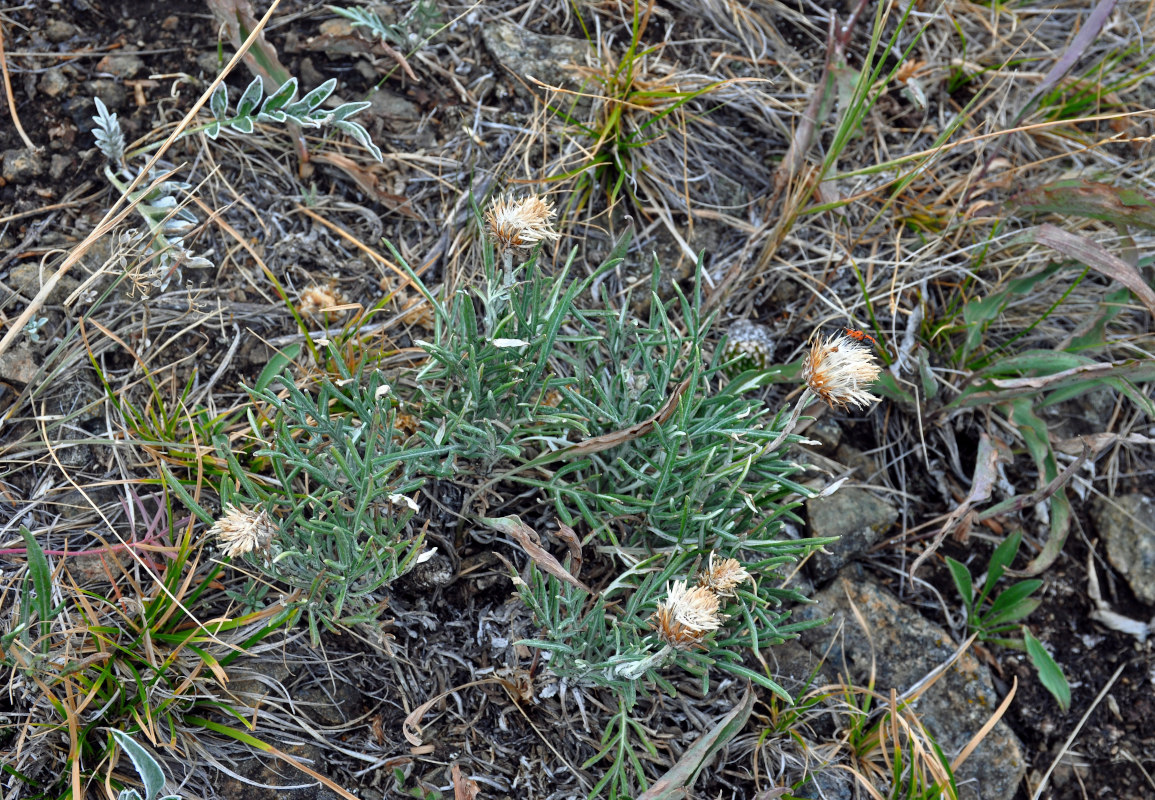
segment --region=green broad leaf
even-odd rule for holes
[[[161,767],[150,753],[124,732],[114,729],[110,731],[117,743],[129,757],[141,778],[145,791],[144,800],[157,800],[160,796],[165,784],[165,777]]]
[[[1068,711],[1071,701],[1070,686],[1061,668],[1037,639],[1023,626],[1023,634],[1027,652],[1038,673],[1041,682],[1055,698],[1063,711]]]
[[[223,120],[227,117],[228,101],[228,87],[223,81],[217,87],[210,99],[210,110],[214,118],[219,121]]]
[[[209,138],[215,140],[219,135],[221,128],[220,122],[216,121],[210,123],[205,127],[204,132]]]
[[[980,606],[990,594],[997,581],[1001,578],[1008,566],[1012,563],[1021,543],[1021,532],[1016,530],[1011,533],[996,549],[992,555],[989,564],[986,578],[980,595],[976,601],[976,607]]]
[[[256,119],[261,122],[284,123],[288,117],[283,111],[277,110],[265,111],[267,110],[263,110],[256,115]]]
[[[261,113],[268,114],[278,111],[291,102],[297,91],[298,85],[296,76],[290,78],[273,93],[266,98],[261,108]]]
[[[938,382],[935,378],[933,371],[929,362],[929,352],[925,347],[919,346],[917,349],[917,363],[920,380],[924,395],[928,400],[934,398],[938,392]]]
[[[259,76],[254,78],[245,90],[237,104],[237,117],[250,117],[259,105],[264,92],[262,79]]]
[[[1042,598],[1034,597],[1026,597],[1012,604],[1008,604],[997,613],[989,612],[982,618],[982,624],[984,628],[992,630],[1024,619],[1034,612],[1042,602]]]
[[[1155,199],[1129,187],[1121,187],[1078,179],[1058,180],[1029,190],[1014,196],[1011,201],[1024,211],[1035,214],[1056,213],[1101,220],[1118,225],[1132,225],[1155,230]]]
[[[1011,405],[1010,420],[1018,426],[1028,450],[1035,462],[1041,482],[1054,480],[1058,475],[1058,466],[1051,447],[1046,425],[1034,412],[1031,401],[1027,398],[1017,398]],[[1064,488],[1060,487],[1049,499],[1050,515],[1050,532],[1042,550],[1024,569],[1027,574],[1039,574],[1057,559],[1068,535],[1071,521],[1071,507]]]
[[[955,585],[969,612],[973,609],[973,586],[972,577],[966,566],[960,562],[948,556],[946,562]]]
[[[976,373],[976,379],[982,379],[1006,377],[1017,377],[1025,374],[1040,375],[1049,375],[1082,366],[1093,364],[1094,360],[1082,355],[1052,350],[1030,350],[1016,355],[1003,358]]]
[[[38,636],[42,653],[46,655],[49,651],[52,616],[51,593],[51,570],[44,553],[35,537],[28,528],[22,525],[20,529],[20,533],[25,542],[29,576],[36,595],[34,603],[30,602],[26,582],[24,586],[24,595],[21,604],[23,608],[35,608],[39,621],[40,632]]]
[[[1000,593],[994,600],[990,608],[984,616],[984,619],[1002,614],[1009,609],[1016,606],[1040,588],[1043,582],[1037,579],[1033,579],[1018,582]]]
[[[274,353],[258,377],[254,387],[254,391],[263,391],[276,379],[280,376],[285,369],[295,362],[301,351],[303,345],[297,344],[292,344]]]
[[[870,388],[872,392],[893,401],[902,403],[911,408],[917,408],[918,405],[914,396],[899,384],[891,373],[886,370],[879,374],[878,378]]]

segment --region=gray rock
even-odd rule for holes
[[[73,158],[59,154],[54,154],[51,158],[49,170],[49,176],[54,180],[60,180],[73,166]]]
[[[46,167],[45,160],[37,150],[25,148],[5,151],[3,155],[3,164],[0,173],[6,182],[12,184],[20,184],[28,181],[43,174]]]
[[[1127,581],[1137,598],[1145,604],[1155,605],[1155,498],[1136,493],[1114,498],[1100,498],[1092,505],[1091,514],[1096,530],[1106,543],[1108,560]]]
[[[823,416],[804,429],[800,431],[806,438],[819,443],[815,448],[818,452],[830,456],[838,448],[842,435],[842,429],[838,422],[831,417]]]
[[[42,75],[37,85],[39,91],[50,97],[55,98],[64,93],[70,85],[70,80],[65,74],[62,68],[55,68],[49,70]]]
[[[213,78],[220,72],[224,65],[228,63],[233,54],[227,51],[219,55],[215,49],[203,53],[198,56],[196,60],[197,65],[203,72],[207,76]]]
[[[44,34],[48,40],[54,43],[61,43],[78,34],[78,29],[70,23],[59,19],[52,19],[47,22],[44,30]]]
[[[127,91],[122,84],[114,80],[102,78],[87,82],[83,93],[89,96],[98,96],[110,111],[114,111],[124,107],[127,99]],[[76,98],[85,100],[89,116],[95,114],[95,104],[85,98]]]
[[[144,69],[143,60],[133,52],[129,51],[122,52],[105,56],[96,65],[97,72],[104,73],[120,79],[126,79],[134,77]]]
[[[417,105],[385,88],[372,93],[369,98],[371,104],[367,112],[373,116],[382,118],[386,123],[398,121],[414,122],[421,119],[421,112]]]
[[[816,653],[824,652],[833,639],[827,663],[845,666],[850,680],[863,687],[873,679],[875,691],[885,697],[893,687],[900,695],[949,658],[957,647],[947,632],[920,616],[859,570],[850,568],[834,583],[815,597],[816,605],[796,608],[797,619],[834,618],[829,625],[802,633],[802,642]],[[912,705],[919,718],[950,761],[986,723],[1000,701],[993,688],[988,668],[966,652]],[[1018,739],[1004,722],[998,722],[956,772],[960,800],[1011,800],[1027,767]],[[865,618],[866,631],[858,622],[850,604]]]
[[[826,497],[813,498],[806,503],[811,536],[818,537],[839,536],[841,540],[827,547],[828,553],[815,553],[808,564],[816,581],[823,582],[830,579],[846,564],[875,543],[897,518],[898,512],[894,506],[861,489],[846,488]]]
[[[482,27],[482,38],[494,59],[519,80],[514,80],[517,91],[527,91],[520,83],[525,80],[534,94],[540,94],[543,90],[527,79],[531,77],[551,86],[560,86],[577,91],[581,85],[581,79],[574,67],[586,64],[586,58],[590,51],[590,45],[583,39],[535,34],[513,23],[503,22]]]
[[[10,383],[24,386],[32,382],[36,375],[38,360],[26,343],[19,343],[0,355],[0,378]]]
[[[19,293],[28,297],[33,297],[39,292],[44,282],[52,275],[52,271],[42,274],[40,262],[29,262],[20,264],[12,268],[10,275],[11,284]],[[51,304],[59,303],[80,285],[77,279],[65,274],[60,279],[53,290],[49,293],[47,302]],[[55,155],[52,159],[62,158],[71,163],[66,157]]]

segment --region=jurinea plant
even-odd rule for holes
[[[820,336],[815,338],[803,362],[802,377],[807,386],[808,390],[832,408],[867,407],[878,401],[867,389],[879,376],[881,369],[875,360],[873,351],[857,339],[843,333],[828,336],[824,339]]]
[[[719,596],[704,586],[688,586],[686,581],[672,581],[667,587],[667,598],[660,602],[651,620],[659,636],[666,645],[675,649],[684,650],[702,646],[704,638],[722,625]]]
[[[223,554],[227,557],[235,557],[256,551],[267,552],[277,529],[265,510],[253,511],[228,505],[224,510],[222,515],[212,527],[210,533],[218,538],[223,548]]]
[[[540,242],[557,240],[561,235],[553,228],[551,220],[556,214],[551,202],[536,195],[531,195],[518,200],[500,197],[493,200],[486,214],[486,222],[490,233],[498,245],[503,249],[518,247],[531,248]]]
[[[845,410],[851,407],[866,408],[880,400],[868,390],[882,372],[875,359],[873,350],[862,341],[843,333],[826,336],[817,335],[803,359],[801,374],[805,387],[777,439],[767,446],[768,451],[777,448],[796,424],[803,409],[816,397],[831,407]]]

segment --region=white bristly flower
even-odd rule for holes
[[[819,398],[832,407],[846,408],[850,406],[866,407],[879,400],[866,389],[877,379],[881,370],[870,348],[844,334],[835,334],[824,338],[817,336],[805,358],[802,369],[802,377],[809,389]]]
[[[245,508],[228,505],[224,508],[222,517],[217,520],[210,530],[220,540],[225,556],[234,557],[256,550],[266,550],[277,532],[276,526],[266,511],[253,512]]]
[[[509,198],[496,198],[485,215],[490,232],[502,247],[531,247],[540,242],[559,239],[560,234],[553,229],[550,219],[556,214],[550,201],[532,195],[516,201]]]
[[[683,650],[700,645],[707,634],[721,626],[719,610],[720,603],[717,594],[702,586],[687,587],[687,581],[675,581],[667,584],[667,598],[658,604],[657,610],[651,620],[660,638],[669,646]]]
[[[710,553],[707,569],[699,573],[697,580],[699,585],[710,590],[720,597],[730,596],[734,594],[734,590],[739,584],[751,579],[751,575],[741,565],[736,559],[730,558],[715,560],[715,553]]]

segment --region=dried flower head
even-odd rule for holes
[[[324,313],[333,313],[333,309],[342,305],[343,301],[336,291],[329,287],[313,286],[305,289],[301,294],[298,309],[300,314],[307,317],[318,318]]]
[[[867,392],[866,387],[875,381],[881,371],[870,348],[844,334],[835,334],[824,338],[817,336],[805,358],[802,369],[802,378],[812,392],[831,407],[868,406],[879,399]]]
[[[730,596],[734,594],[734,589],[741,583],[751,579],[751,575],[746,571],[736,559],[730,558],[715,560],[715,554],[711,552],[707,568],[698,574],[697,578],[699,586],[706,588],[720,597]]]
[[[255,512],[244,508],[226,505],[223,516],[215,522],[209,532],[218,536],[224,549],[224,556],[233,557],[257,550],[266,550],[277,532],[276,526],[265,510]]]
[[[687,581],[675,581],[667,585],[667,598],[658,604],[657,610],[651,618],[651,623],[656,629],[660,638],[669,646],[683,650],[700,645],[708,633],[719,628],[721,624],[719,610],[720,602],[718,596],[707,588],[701,586],[687,587]]]
[[[555,212],[551,203],[535,195],[531,195],[520,200],[515,201],[510,198],[498,198],[494,200],[486,214],[486,221],[491,234],[504,247],[531,247],[541,241],[551,241],[559,238],[560,234],[554,230],[550,221]]]

